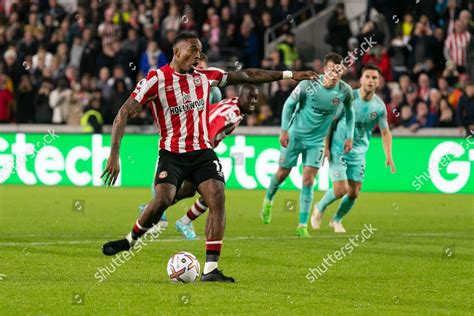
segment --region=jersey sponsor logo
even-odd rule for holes
[[[192,96],[188,93],[183,92],[182,95],[183,101],[184,103],[188,103],[192,101],[191,97]]]
[[[181,113],[194,110],[196,109],[201,112],[204,108],[205,104],[204,99],[199,99],[199,100],[185,104],[178,105],[170,108],[171,114],[174,115],[178,115]]]
[[[162,179],[166,178],[168,174],[167,171],[161,171],[158,176],[161,180]]]
[[[341,100],[339,98],[335,98],[332,100],[332,104],[335,106],[338,106],[340,104]]]
[[[170,92],[174,91],[174,87],[171,85],[167,85],[169,86],[165,86],[165,90],[166,92]]]
[[[200,86],[202,83],[202,81],[200,77],[194,77],[194,83],[196,86]]]
[[[371,120],[375,120],[377,117],[377,111],[376,113],[375,111],[371,113],[370,116]]]

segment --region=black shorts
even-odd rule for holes
[[[225,182],[220,162],[214,151],[211,149],[207,149],[199,150],[187,153],[172,153],[166,150],[161,149],[159,152],[159,161],[155,176],[154,184],[163,183],[169,183],[174,185],[178,188],[180,188],[184,180],[188,180],[196,186],[205,181],[211,179],[216,179]]]

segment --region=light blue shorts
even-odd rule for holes
[[[365,159],[363,160],[354,161],[346,159],[344,154],[331,152],[331,158],[329,166],[330,177],[333,182],[347,180],[351,180],[357,182],[363,182],[365,174]]]
[[[302,159],[303,165],[316,168],[320,168],[324,158],[324,144],[317,144],[313,146],[306,145],[299,139],[295,137],[290,134],[288,147],[281,147],[280,152],[279,164],[282,168],[289,169],[296,166],[299,155],[302,154]]]

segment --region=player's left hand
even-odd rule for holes
[[[392,159],[390,158],[391,159],[386,159],[386,161],[385,163],[386,167],[389,167],[389,165],[392,173],[396,173],[396,170],[395,165]]]
[[[101,176],[101,178],[104,182],[105,185],[109,186],[109,187],[114,185],[117,179],[120,172],[120,166],[119,159],[113,155],[112,155],[108,158],[107,162],[106,167]]]
[[[351,139],[347,139],[344,144],[344,153],[346,154],[350,152],[352,148],[353,144],[353,140]]]
[[[306,80],[316,80],[320,77],[319,76],[316,72],[312,71],[293,71],[293,79],[297,81]]]

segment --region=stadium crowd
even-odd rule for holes
[[[263,38],[266,30],[313,1],[267,0],[263,1],[211,0],[194,1],[135,0],[125,1],[93,0],[89,1],[45,0],[30,1],[16,0],[4,0],[0,5],[0,123],[43,123],[79,125],[86,120],[95,128],[86,131],[100,131],[101,124],[111,124],[118,110],[129,95],[136,82],[145,76],[150,68],[159,67],[171,61],[173,40],[180,31],[191,31],[199,34],[210,63],[229,61],[239,67],[259,67],[279,70],[312,68],[319,73],[323,73],[321,60],[303,61],[299,57],[290,23],[279,31],[286,39],[268,56],[264,56]],[[422,9],[405,8],[405,14],[395,21],[392,7],[388,5],[377,6],[378,1],[370,0],[369,8],[373,6],[386,17],[387,29],[368,18],[356,35],[351,32],[343,4],[338,4],[327,24],[328,35],[325,40],[333,50],[345,56],[367,37],[373,35],[379,44],[373,47],[361,58],[349,67],[344,79],[354,87],[358,86],[357,74],[365,64],[374,63],[382,69],[383,80],[378,92],[386,104],[391,128],[405,128],[413,131],[425,127],[458,127],[474,129],[474,40],[471,40],[474,27],[472,16],[474,5],[468,1],[447,0],[427,1]],[[263,87],[257,114],[246,117],[245,125],[279,125],[283,105],[296,83],[288,80]],[[144,109],[130,124],[143,125],[154,124],[148,109]],[[235,87],[228,87],[222,90],[224,98],[236,96]]]

